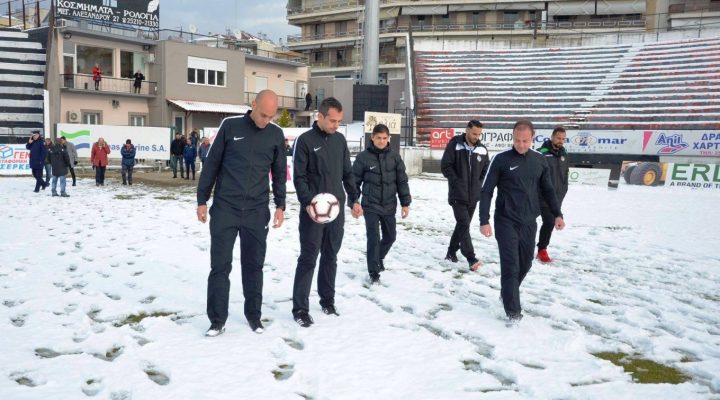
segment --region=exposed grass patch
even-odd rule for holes
[[[143,319],[153,317],[163,317],[172,316],[176,314],[171,312],[157,311],[158,312],[149,313],[141,312],[137,314],[130,314],[124,319],[113,323],[113,326],[118,327],[131,324],[136,324],[140,323]]]
[[[130,200],[140,198],[144,196],[142,195],[132,195],[122,194],[118,194],[114,196],[114,199],[123,200]]]
[[[650,360],[628,355],[628,354],[620,352],[602,352],[592,354],[601,359],[609,361],[618,366],[622,366],[625,372],[631,373],[635,382],[643,384],[658,384],[662,383],[677,384],[689,381],[691,378],[677,369],[660,364]]]
[[[601,300],[593,299],[588,299],[586,300],[592,303],[600,305],[604,305],[604,304]]]
[[[160,196],[156,196],[153,198],[160,200],[178,200],[178,198],[174,196],[168,195],[164,195]]]

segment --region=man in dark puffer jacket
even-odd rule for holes
[[[481,264],[475,255],[469,229],[473,214],[479,201],[483,180],[489,164],[489,158],[487,148],[479,142],[482,131],[482,123],[476,120],[470,120],[466,128],[465,134],[454,137],[448,144],[442,157],[441,168],[443,175],[448,179],[449,191],[448,199],[457,222],[449,244],[446,259],[454,262],[458,261],[456,253],[459,248],[464,257],[465,256],[472,271],[477,270]]]
[[[384,124],[379,124],[374,127],[371,137],[372,142],[365,151],[358,154],[353,165],[353,172],[358,193],[362,193],[361,204],[363,208],[366,227],[367,245],[367,266],[372,284],[379,284],[380,272],[384,271],[384,260],[396,238],[396,221],[395,217],[398,196],[402,207],[401,215],[403,219],[408,216],[411,198],[405,166],[399,154],[392,151],[389,145],[389,129]],[[382,240],[379,234],[382,229]]]

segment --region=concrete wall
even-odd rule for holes
[[[144,98],[122,97],[115,97],[110,94],[104,95],[91,95],[80,93],[63,93],[60,111],[60,123],[71,123],[67,118],[67,111],[79,112],[80,116],[83,111],[99,112],[102,114],[100,123],[104,125],[129,125],[129,114],[142,114],[147,116],[149,114],[147,100]],[[112,100],[116,100],[120,103],[117,107],[113,107]]]
[[[400,154],[405,164],[407,174],[411,176],[415,176],[422,173],[422,160],[432,158],[431,156],[432,151],[428,148],[406,147],[400,147]]]
[[[247,86],[244,92],[257,93],[258,91],[255,85],[256,82],[255,77],[266,77],[268,82],[267,88],[273,91],[280,96],[301,97],[297,89],[299,81],[307,83],[309,78],[309,67],[297,67],[269,61],[263,61],[247,58],[245,61],[245,76],[247,79]],[[285,91],[285,81],[293,81],[294,92],[288,95]]]
[[[353,110],[352,106],[353,98],[353,79],[337,79],[330,76],[324,77],[312,77],[310,84],[310,93],[314,96],[318,95],[318,92],[324,90],[324,98],[333,97],[340,101],[343,106],[343,119],[342,123],[347,124],[352,123],[352,116]]]

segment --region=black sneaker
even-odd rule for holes
[[[381,272],[385,271],[384,260],[381,259],[379,262],[379,266],[380,272]]]
[[[521,313],[517,313],[519,314],[512,314],[508,316],[508,324],[509,326],[513,326],[518,325],[523,316]]]
[[[211,326],[206,332],[205,336],[210,337],[215,337],[225,332],[225,329],[224,324],[220,323],[212,323]]]
[[[252,331],[256,333],[260,334],[264,332],[264,327],[261,321],[259,320],[248,320],[248,323]]]
[[[71,196],[66,193],[61,193],[61,195],[59,196],[64,197],[69,197]]]
[[[449,252],[448,252],[445,257],[445,260],[452,261],[450,262],[457,263],[458,261],[458,259],[455,253]]]
[[[371,274],[370,277],[370,284],[373,285],[380,285],[380,275],[378,274]]]
[[[323,306],[322,309],[323,313],[327,315],[332,315],[339,316],[339,314],[333,304],[329,306]]]
[[[293,313],[294,320],[302,327],[310,327],[314,322],[312,318],[307,311],[301,310],[300,311],[294,312]]]
[[[55,192],[53,192],[52,195],[52,197],[58,197],[59,195]]]

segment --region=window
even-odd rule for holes
[[[139,71],[145,75],[146,68],[145,67],[145,54],[127,51],[120,51],[120,61],[121,75],[122,77],[131,78],[135,72]]]
[[[86,46],[82,45],[77,45],[77,73],[86,74],[92,74],[94,65],[96,64],[101,68],[103,76],[113,76],[113,49]]]
[[[291,97],[295,97],[295,81],[285,80],[284,89],[284,96]]]
[[[146,126],[146,115],[140,114],[130,114],[129,117],[129,125],[132,126]]]
[[[194,57],[188,57],[187,80],[188,84],[194,84],[212,86],[219,86],[224,87],[226,84],[227,61],[200,58]]]
[[[313,58],[314,62],[318,63],[322,61],[323,57],[323,53],[318,51],[313,53]]]
[[[335,31],[337,36],[342,36],[346,34],[347,32],[347,21],[340,21],[335,23]]]
[[[313,34],[316,36],[320,36],[324,35],[324,25],[322,24],[315,24],[313,28]]]
[[[504,24],[514,24],[519,19],[519,15],[518,12],[511,12],[505,11],[503,14],[503,18]]]
[[[100,124],[101,124],[101,112],[95,111],[83,111],[82,114],[82,120],[83,124],[93,125]]]
[[[264,77],[256,77],[255,81],[255,93],[258,93],[263,90],[267,89],[268,78]]]

